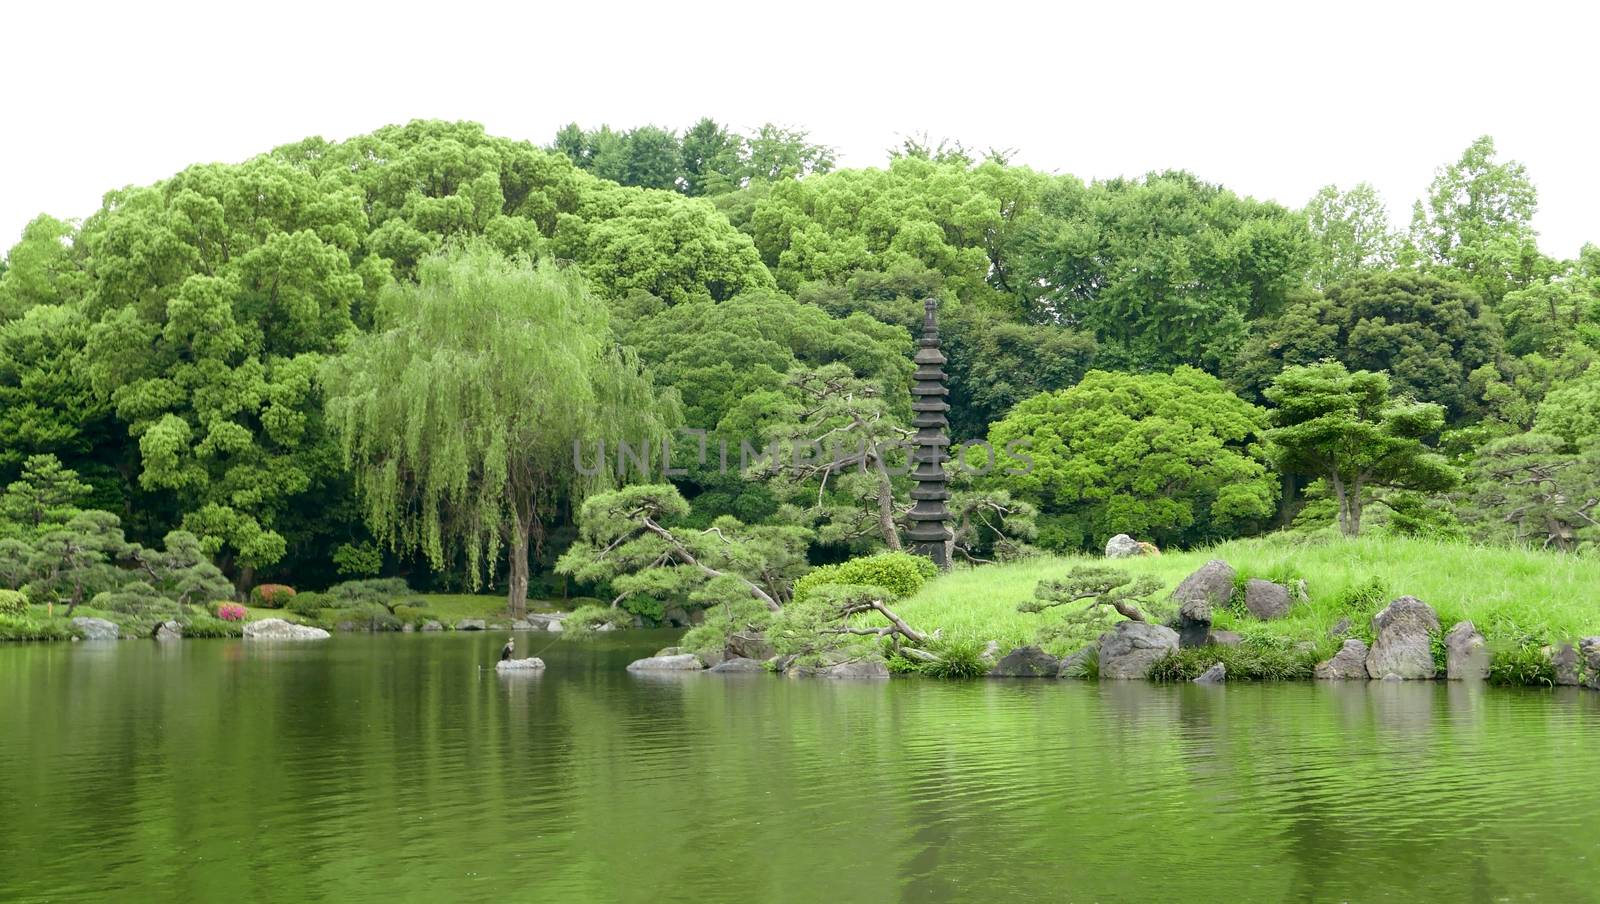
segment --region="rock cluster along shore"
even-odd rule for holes
[[[1094,673],[1107,680],[1145,679],[1155,664],[1183,649],[1239,646],[1240,634],[1212,628],[1214,612],[1235,603],[1237,573],[1227,562],[1212,559],[1188,577],[1172,593],[1178,614],[1167,625],[1127,620],[1118,623],[1095,642],[1065,657],[1057,657],[1037,646],[1025,645],[1001,654],[998,643],[990,642],[983,657],[990,663],[988,678],[1082,678]],[[1314,666],[1313,677],[1319,680],[1485,680],[1490,673],[1490,652],[1484,637],[1471,621],[1460,621],[1444,632],[1434,609],[1415,597],[1401,595],[1372,617],[1372,642],[1347,636],[1336,654]],[[778,655],[760,634],[734,634],[722,652],[697,654],[672,647],[628,665],[631,672],[776,672],[792,677],[883,678],[889,675],[887,664],[877,656],[804,665]],[[1549,650],[1556,684],[1600,689],[1600,635]],[[1243,583],[1242,606],[1255,620],[1268,621],[1284,618],[1308,598],[1303,580],[1288,585],[1252,578]],[[1219,659],[1192,681],[1201,685],[1227,681],[1227,668]],[[1121,543],[1114,537],[1106,552],[1111,558],[1143,554],[1132,541]],[[1434,637],[1440,637],[1444,648],[1444,674],[1440,675],[1434,652]],[[1353,627],[1346,617],[1329,632],[1334,638],[1346,635]],[[1309,650],[1315,645],[1304,641],[1296,649]]]

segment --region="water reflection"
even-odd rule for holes
[[[1600,694],[1569,689],[1518,692],[1457,683],[1350,683],[1160,687],[1138,682],[868,682],[623,671],[626,661],[670,642],[638,634],[546,648],[544,672],[495,673],[496,637],[420,635],[261,645],[227,641],[0,647],[0,680],[9,690],[0,731],[0,885],[7,899],[71,899],[118,887],[137,899],[333,901],[460,899],[469,895],[527,900],[1300,900],[1586,898],[1597,852],[1588,815],[1600,808]]]

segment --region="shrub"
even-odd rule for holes
[[[358,630],[379,631],[399,631],[402,627],[401,621],[382,603],[366,601],[326,609],[321,612],[318,620],[325,628],[334,628],[345,623]]]
[[[431,617],[431,613],[422,605],[418,605],[419,601],[412,601],[406,604],[398,605],[393,609],[393,616],[403,624],[408,623],[419,626]]]
[[[0,590],[0,615],[24,617],[28,614],[28,601],[27,596],[19,591],[11,590]]]
[[[725,649],[729,634],[736,632],[749,633],[764,633],[770,625],[775,614],[759,601],[747,597],[718,604],[704,609],[704,622],[689,629],[679,641],[679,646],[687,651],[696,653],[721,651]]]
[[[259,607],[277,609],[285,607],[296,594],[295,590],[290,586],[278,584],[262,584],[254,587],[251,591],[250,597],[253,604]]]
[[[92,608],[113,612],[138,616],[157,617],[159,621],[174,617],[181,613],[178,604],[156,592],[149,584],[139,581],[131,581],[124,584],[119,590],[102,592],[95,595],[89,604]]]
[[[247,616],[247,611],[245,607],[239,604],[230,602],[218,604],[213,615],[218,619],[227,622],[243,622]]]
[[[917,671],[926,676],[947,680],[962,680],[983,677],[991,667],[983,658],[983,643],[970,639],[949,639],[929,642],[927,651],[940,657],[939,661],[933,662],[921,661]]]
[[[1181,649],[1162,658],[1151,666],[1148,677],[1153,680],[1167,682],[1192,680],[1219,661],[1226,666],[1228,680],[1301,680],[1311,678],[1318,657],[1315,650],[1297,651],[1280,644],[1242,644],[1238,647],[1208,646]]]
[[[67,640],[73,636],[64,621],[58,619],[40,620],[12,615],[0,614],[0,641]]]
[[[929,559],[903,552],[887,552],[853,559],[842,563],[817,567],[796,581],[793,590],[793,600],[801,601],[816,588],[823,585],[856,585],[882,588],[894,600],[915,594],[927,580],[937,573],[936,566]]]
[[[398,599],[411,596],[413,592],[403,578],[383,578],[348,581],[333,585],[325,593],[326,601],[323,605],[328,608],[346,608],[368,603],[375,603],[388,608]]]
[[[631,627],[633,615],[623,609],[593,604],[580,606],[562,621],[563,630],[569,634],[576,634],[580,635],[595,631],[608,624],[615,628]]]
[[[316,618],[322,609],[328,608],[331,604],[323,593],[312,592],[300,592],[290,599],[286,608],[290,611],[309,618]]]

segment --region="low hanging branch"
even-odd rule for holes
[[[1089,604],[1075,615],[1081,619],[1101,607],[1109,607],[1129,620],[1143,622],[1148,620],[1134,603],[1143,602],[1161,589],[1161,581],[1145,575],[1136,580],[1126,571],[1106,566],[1079,566],[1072,569],[1064,580],[1042,580],[1036,585],[1035,599],[1019,603],[1017,611],[1035,613],[1088,600]]]

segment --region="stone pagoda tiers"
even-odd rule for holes
[[[951,516],[946,506],[949,492],[943,463],[948,459],[947,389],[943,367],[947,360],[941,352],[936,319],[937,300],[928,297],[925,301],[923,330],[914,359],[917,366],[911,390],[915,432],[910,460],[914,485],[911,491],[913,506],[908,515],[909,527],[907,535],[914,553],[929,557],[941,570],[950,567]]]

